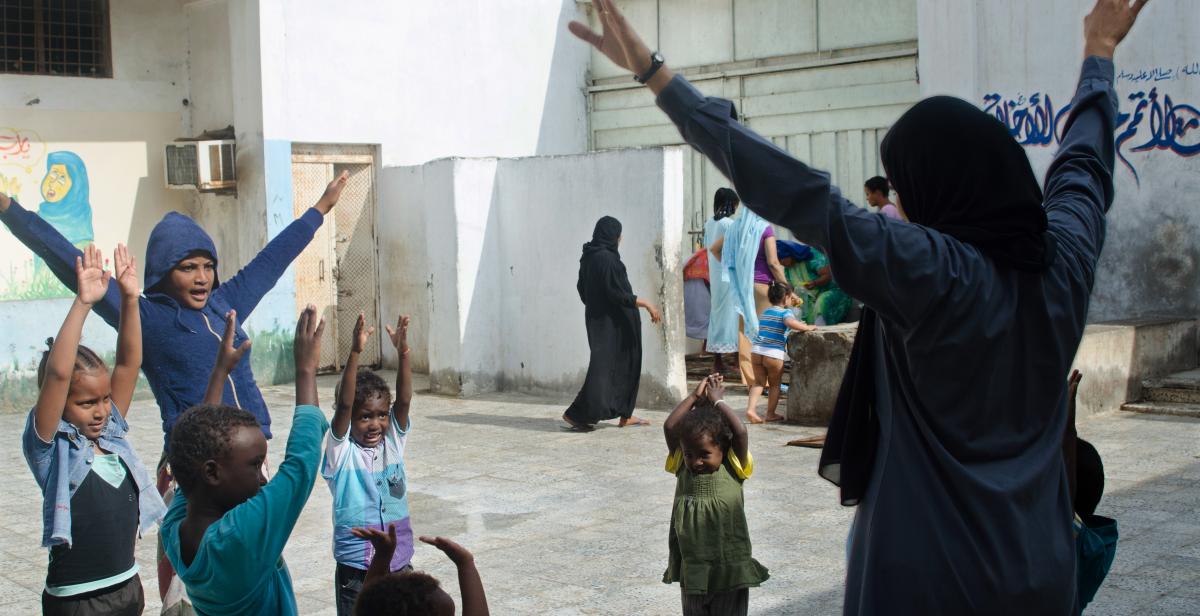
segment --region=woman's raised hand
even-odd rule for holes
[[[342,171],[333,181],[329,183],[323,194],[314,206],[317,209],[324,215],[327,215],[337,203],[343,190],[348,182],[348,171]]]
[[[1085,41],[1085,56],[1094,55],[1111,59],[1116,48],[1129,32],[1142,8],[1147,4],[1147,0],[1109,0],[1098,0],[1084,21]]]
[[[651,62],[651,52],[617,7],[613,0],[594,0],[592,5],[596,8],[602,27],[602,33],[598,34],[585,24],[577,21],[571,21],[568,27],[572,34],[591,44],[615,64],[632,72],[638,76],[649,70]]]
[[[82,303],[90,306],[101,300],[108,289],[111,273],[103,269],[103,258],[99,249],[94,245],[90,245],[85,248],[81,257],[76,257],[77,291],[78,300]]]
[[[11,200],[10,196],[0,191],[0,213],[5,213],[11,204]]]

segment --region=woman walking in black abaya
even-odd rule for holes
[[[641,340],[639,308],[645,308],[653,323],[661,322],[660,312],[654,305],[634,294],[618,251],[621,235],[621,222],[606,215],[597,222],[591,241],[583,245],[577,289],[585,307],[585,320],[590,351],[590,359],[585,381],[575,400],[562,416],[573,430],[588,431],[599,421],[620,418],[619,426],[646,425],[646,421],[632,416],[641,374]]]

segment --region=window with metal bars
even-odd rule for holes
[[[109,13],[109,0],[0,0],[0,73],[7,73],[108,78],[112,76]]]

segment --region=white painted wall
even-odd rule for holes
[[[334,7],[316,0],[261,0],[264,68],[265,137],[315,143],[380,143],[384,166],[417,164],[446,156],[519,156],[583,152],[586,148],[586,102],[583,91],[588,52],[566,31],[566,22],[577,17],[574,0],[530,0],[498,3],[473,0],[445,0],[437,2],[380,2],[369,0],[347,0]]]
[[[1138,175],[1136,180],[1130,168],[1118,162],[1115,178],[1116,197],[1108,218],[1108,237],[1098,270],[1089,317],[1090,322],[1155,315],[1194,316],[1200,311],[1200,209],[1195,206],[1200,189],[1200,156],[1183,156],[1178,151],[1200,145],[1200,126],[1176,135],[1177,152],[1163,147],[1135,153],[1134,148],[1152,138],[1152,107],[1146,107],[1135,134],[1120,150]],[[1073,0],[1050,3],[1025,0],[1004,3],[952,0],[921,0],[919,4],[921,95],[950,93],[985,107],[985,96],[995,93],[1009,100],[1029,99],[1036,92],[1049,97],[1056,114],[1070,102],[1078,77],[1083,47],[1082,20],[1094,3],[1090,0]],[[1149,4],[1115,57],[1120,112],[1133,113],[1137,104],[1128,97],[1157,90],[1159,112],[1169,94],[1181,122],[1200,121],[1200,46],[1194,34],[1198,20],[1195,3],[1185,0],[1161,0]],[[1056,144],[1025,146],[1037,174],[1042,175],[1052,159]],[[1118,135],[1131,125],[1127,121],[1118,131]]]
[[[624,223],[622,254],[635,291],[667,309],[663,327],[643,321],[643,377],[639,404],[661,406],[681,397],[684,388],[681,242],[684,150],[670,148],[611,152],[588,155],[510,159],[452,159],[383,171],[379,225],[381,272],[391,272],[382,282],[383,314],[412,313],[417,324],[412,345],[416,368],[426,354],[434,391],[467,395],[498,390],[521,391],[563,398],[572,397],[584,379],[588,358],[582,308],[576,290],[580,246],[589,239],[596,219],[608,213]],[[394,353],[387,353],[384,364],[395,365]]]

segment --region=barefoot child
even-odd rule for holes
[[[353,532],[357,526],[381,530],[393,526],[399,539],[392,551],[390,571],[409,569],[413,551],[413,538],[406,495],[407,485],[403,457],[410,426],[409,413],[412,396],[412,379],[407,342],[408,316],[400,316],[395,328],[387,327],[387,333],[399,356],[395,400],[382,378],[369,370],[359,370],[359,355],[375,329],[366,325],[364,315],[360,313],[355,325],[352,345],[335,398],[336,408],[326,442],[322,475],[326,480],[333,497],[335,577],[335,599],[339,616],[350,616],[375,552],[371,542]]]
[[[749,422],[755,424],[763,423],[764,419],[757,414],[757,404],[765,384],[769,384],[768,407],[766,422],[782,421],[784,417],[776,413],[781,391],[781,380],[786,358],[786,342],[789,329],[803,332],[817,330],[815,326],[808,325],[797,319],[787,305],[795,298],[789,286],[774,281],[768,289],[768,301],[772,304],[760,314],[758,335],[751,348],[754,380],[749,389],[749,399],[746,415]]]
[[[676,476],[676,487],[669,534],[669,562],[663,577],[664,583],[680,582],[683,616],[746,615],[748,608],[748,589],[759,585],[769,577],[767,569],[753,559],[744,506],[742,483],[753,473],[753,460],[748,450],[748,433],[730,406],[723,401],[723,378],[713,374],[674,409],[663,424],[669,453],[665,469]]]
[[[390,524],[386,532],[376,528],[358,528],[353,530],[355,535],[370,542],[374,547],[375,554],[366,575],[365,585],[354,606],[354,616],[452,616],[456,613],[453,599],[441,588],[438,580],[422,572],[390,573],[390,565],[397,542],[395,526]],[[462,616],[488,616],[489,610],[483,585],[472,554],[465,548],[448,538],[421,536],[420,540],[441,550],[456,566],[463,605]]]
[[[106,295],[111,275],[102,269],[102,255],[91,245],[75,261],[77,296],[59,332],[38,368],[40,391],[36,407],[31,411],[22,439],[25,458],[44,496],[42,545],[50,548],[50,562],[42,599],[43,614],[141,614],[144,606],[143,591],[134,554],[136,537],[160,520],[165,508],[151,478],[126,437],[129,427],[125,420],[134,391],[141,362],[141,348],[136,265],[123,244],[118,246],[114,258],[121,305],[116,362],[111,375],[97,354],[80,343],[83,324],[93,305]]]
[[[316,378],[320,341],[324,325],[311,304],[299,317],[295,338],[296,406],[284,460],[268,483],[262,469],[267,453],[267,442],[254,415],[241,409],[207,404],[191,408],[180,417],[171,435],[170,462],[179,486],[160,528],[164,552],[185,586],[197,613],[229,615],[297,615],[291,578],[281,553],[313,488],[320,456],[320,442],[329,425],[318,405]],[[229,313],[211,383],[223,383],[246,350],[248,345],[232,346],[237,328],[235,315]]]

